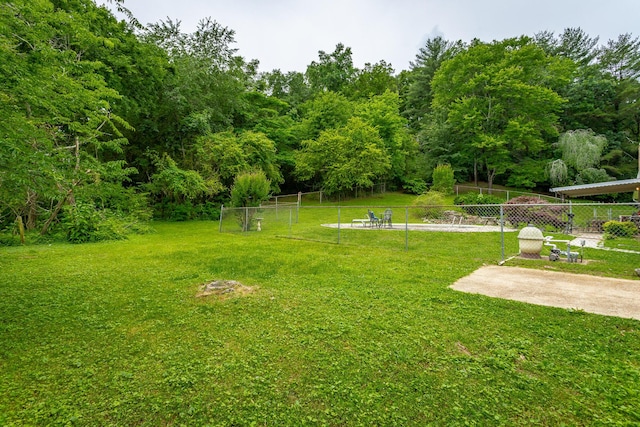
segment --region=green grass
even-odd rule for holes
[[[411,232],[409,250],[404,251],[404,233],[342,229],[344,243],[330,242],[336,231],[317,227],[326,214],[317,210],[301,210],[299,238],[287,239],[287,226],[266,225],[263,233],[219,233],[216,222],[156,223],[156,232],[124,241],[81,245],[62,244],[0,248],[0,425],[544,425],[639,424],[640,420],[640,322],[454,292],[447,286],[485,264],[496,264],[499,254],[499,233],[470,234]],[[638,255],[587,250],[588,264],[552,263],[554,269],[630,278]],[[195,298],[200,284],[213,279],[235,279],[257,290],[245,296]],[[531,268],[549,268],[546,262],[513,261]],[[518,251],[515,236],[507,241],[508,255]],[[371,199],[369,205],[394,205],[386,199]]]
[[[612,239],[611,238],[604,240],[604,246],[608,248],[613,248],[625,250],[632,250],[640,253],[640,237],[628,238],[617,237]]]

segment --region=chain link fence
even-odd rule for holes
[[[555,202],[561,202],[562,199],[558,197],[550,195],[544,195],[537,193],[532,193],[520,191],[496,189],[497,188],[480,187],[460,185],[455,185],[454,189],[456,197],[457,196],[470,193],[482,195],[490,195],[502,198],[506,201],[516,197],[523,196],[534,197],[540,200]]]
[[[545,252],[565,244],[575,247],[586,246],[590,248],[640,252],[640,213],[638,204],[607,204],[547,203],[533,198],[529,203],[510,203],[483,205],[368,206],[301,206],[297,203],[270,205],[253,208],[221,208],[220,231],[226,233],[261,232],[283,237],[339,244],[351,244],[372,247],[400,248],[407,250],[420,247],[429,237],[427,233],[493,233],[494,238],[488,238],[488,251],[493,251],[498,259],[504,261],[505,257],[517,254],[517,235],[525,226],[534,226],[540,230],[545,240]]]

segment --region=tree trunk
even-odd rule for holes
[[[487,165],[487,170],[488,190],[488,194],[492,194],[492,187],[494,178],[496,174],[496,169],[490,169]]]
[[[37,193],[31,190],[28,190],[27,195],[27,199],[26,203],[27,207],[27,214],[26,229],[30,231],[35,229],[36,225],[37,213]]]
[[[20,238],[21,244],[25,245],[25,237],[23,220],[21,215],[16,216],[16,220],[18,227]]]
[[[473,171],[474,177],[474,184],[477,188],[478,184],[478,163],[477,158],[474,158],[474,173]]]
[[[77,135],[75,138],[75,156],[76,160],[75,169],[76,172],[79,171],[80,165],[80,143],[79,138]]]
[[[45,235],[48,231],[48,229],[53,221],[56,219],[61,209],[66,201],[73,199],[73,189],[69,189],[65,195],[57,204],[48,219],[46,220],[40,233],[40,235]]]

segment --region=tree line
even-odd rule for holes
[[[152,216],[171,219],[216,218],[221,202],[252,199],[231,194],[239,177],[265,180],[269,191],[263,194],[321,189],[328,195],[346,194],[385,181],[386,186],[420,194],[425,191],[437,165],[450,165],[458,181],[481,181],[543,191],[552,185],[635,177],[637,145],[640,137],[639,81],[640,41],[629,33],[603,43],[576,27],[557,34],[546,32],[499,41],[450,41],[438,36],[427,40],[408,69],[397,72],[385,60],[354,67],[351,48],[339,43],[332,52],[320,51],[304,72],[260,71],[258,61],[242,58],[234,46],[234,31],[209,18],[201,20],[194,33],[184,33],[179,22],[168,19],[143,27],[120,0],[111,3],[126,19],[117,19],[110,10],[89,0],[13,0],[0,5],[0,229],[41,236],[62,235],[73,242],[120,237]]]

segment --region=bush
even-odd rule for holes
[[[82,243],[91,241],[92,236],[97,227],[98,217],[94,205],[78,202],[74,205],[68,205],[63,208],[63,215],[61,219],[61,225],[66,234],[66,239],[73,243]]]
[[[418,179],[411,179],[403,182],[402,187],[405,192],[418,195],[426,192],[428,187],[424,180]]]
[[[66,240],[73,243],[80,243],[95,242],[109,240],[121,240],[127,238],[127,234],[134,233],[146,233],[150,231],[150,228],[144,225],[133,216],[115,213],[108,209],[97,210],[93,203],[83,202],[77,201],[75,205],[68,205],[64,207],[60,225],[65,235]]]
[[[547,201],[531,196],[520,196],[510,200],[504,204],[504,214],[506,218],[512,225],[516,226],[520,224],[531,224],[539,226],[545,226],[550,225],[556,228],[560,228],[566,224],[563,218],[564,213],[568,210],[568,206],[563,205],[559,206],[549,204]]]
[[[220,204],[215,203],[211,202],[206,202],[195,206],[195,212],[198,219],[207,220],[218,220],[220,217]]]
[[[603,229],[605,233],[604,238],[607,239],[614,239],[618,237],[625,238],[633,237],[638,231],[637,226],[632,222],[628,221],[624,221],[624,222],[612,220],[607,222],[603,224]]]
[[[231,192],[231,205],[234,207],[257,207],[264,201],[269,199],[270,187],[271,183],[266,177],[263,171],[259,170],[254,172],[242,173],[236,176]],[[237,219],[243,231],[249,231],[256,209],[251,209],[245,212],[241,210],[237,210]]]
[[[430,191],[419,196],[414,200],[413,204],[418,210],[420,218],[437,219],[441,218],[444,211],[445,197],[442,193],[435,191]]]
[[[434,170],[432,174],[433,184],[431,190],[440,192],[446,195],[453,194],[453,190],[455,183],[454,173],[452,167],[448,164],[442,164],[437,166]]]
[[[0,232],[0,246],[16,246],[21,244],[20,239],[17,235],[11,233],[5,232]]]
[[[465,212],[471,215],[494,216],[500,216],[500,207],[495,205],[499,205],[503,203],[503,199],[497,196],[477,193],[468,193],[457,196],[454,200],[454,204],[461,205]],[[493,205],[495,206],[480,206],[478,205]]]
[[[208,201],[203,203],[195,204],[188,200],[183,202],[172,202],[165,199],[160,202],[155,204],[153,212],[156,219],[160,219],[172,221],[207,220],[218,220],[220,216],[220,205],[216,203]]]

